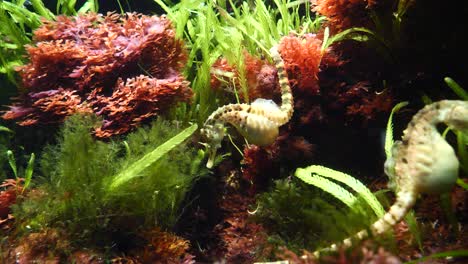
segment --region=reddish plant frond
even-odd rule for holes
[[[252,55],[247,52],[244,52],[245,75],[249,98],[252,101],[258,98],[273,99],[279,98],[279,87],[276,75],[276,71],[275,67],[266,61]],[[239,90],[240,86],[239,77],[239,73],[235,66],[228,63],[227,59],[221,58],[214,63],[212,67],[211,83],[211,87],[216,90],[224,89],[233,92],[235,88],[241,97],[242,95]]]
[[[30,92],[22,104],[15,105],[10,107],[10,110],[3,115],[3,119],[13,119],[18,120],[18,124],[24,126],[39,124],[58,123],[64,120],[65,117],[77,113],[88,113],[92,111],[84,104],[81,104],[83,99],[74,91],[59,88],[59,89],[40,92]]]
[[[30,125],[60,122],[67,116],[80,111],[92,111],[104,117],[104,126],[96,131],[96,135],[106,137],[127,132],[143,121],[166,110],[179,101],[187,101],[192,95],[187,82],[179,73],[186,61],[187,54],[181,40],[176,39],[174,30],[170,21],[163,16],[148,16],[131,12],[122,16],[111,12],[106,15],[89,13],[72,17],[58,16],[56,21],[43,21],[43,25],[34,32],[34,43],[26,48],[31,62],[19,68],[24,92],[2,118],[17,120],[20,125]]]
[[[362,26],[369,26],[370,18],[368,8],[374,5],[375,0],[312,0],[312,10],[328,18],[328,25],[332,31],[336,33],[348,28]]]
[[[320,69],[320,65],[324,54],[321,50],[322,41],[312,34],[301,38],[293,36],[283,37],[279,45],[279,49],[283,58],[284,59],[290,82],[294,90],[300,90],[312,95],[318,95],[320,92],[320,88],[318,82],[318,74]]]
[[[92,106],[95,112],[104,118],[102,127],[96,129],[95,133],[97,137],[105,138],[112,135],[125,133],[147,119],[158,114],[161,110],[166,109],[177,102],[184,101],[188,101],[192,96],[192,91],[187,84],[189,84],[182,76],[175,76],[169,79],[157,79],[142,75],[138,76],[139,77],[127,79],[126,82],[119,80],[117,86],[114,90],[112,96],[96,96],[95,102]]]
[[[183,261],[188,255],[188,251],[190,247],[189,241],[168,232],[163,231],[158,228],[146,232],[143,236],[147,241],[147,245],[145,246],[143,254],[139,257],[142,263],[186,263]]]

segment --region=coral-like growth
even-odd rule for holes
[[[285,61],[285,65],[288,73],[294,96],[296,98],[295,105],[296,117],[301,125],[321,122],[324,118],[318,98],[324,94],[321,88],[321,81],[319,78],[322,70],[332,67],[339,67],[343,62],[339,60],[338,56],[334,54],[331,49],[322,50],[322,41],[317,34],[308,34],[302,37],[292,36],[287,36],[282,39],[279,45],[279,49]]]
[[[235,193],[226,193],[221,201],[220,207],[225,211],[225,217],[222,225],[218,225],[218,232],[224,244],[224,256],[228,263],[252,263],[256,258],[256,254],[263,254],[266,252],[260,252],[261,248],[266,246],[267,237],[263,227],[259,224],[248,220],[249,216],[248,211],[249,207],[254,201],[254,199],[245,194]]]
[[[86,105],[80,103],[82,100],[76,91],[68,90],[64,90],[62,87],[57,89],[44,91],[43,92],[31,93],[27,96],[23,102],[23,105],[18,105],[10,107],[10,111],[9,111],[3,115],[3,119],[19,119],[19,125],[25,126],[39,124],[56,123],[64,120],[65,117],[75,113],[81,113],[92,112]]]
[[[341,60],[331,48],[322,51],[322,41],[318,35],[308,34],[301,38],[294,36],[284,37],[279,44],[279,48],[284,59],[294,96],[296,99],[295,103],[296,119],[300,125],[320,124],[327,118],[330,112],[338,113],[342,117],[335,116],[348,122],[352,121],[356,123],[367,124],[368,121],[373,120],[381,113],[390,111],[394,99],[388,88],[382,93],[380,86],[373,85],[368,81],[354,81],[353,78],[363,78],[358,76],[351,77],[344,70],[349,68],[346,61]]]
[[[278,144],[274,144],[270,146],[265,148],[261,148],[257,146],[247,146],[244,150],[244,154],[242,174],[243,179],[251,184],[250,188],[251,192],[255,192],[268,184],[265,184],[273,178],[277,178],[279,175],[279,149]]]
[[[252,101],[259,98],[274,99],[274,95],[277,95],[275,99],[279,99],[280,89],[278,84],[276,68],[271,64],[266,61],[252,55],[245,51],[244,53],[245,75],[249,98]],[[231,91],[237,88],[237,93],[242,96],[240,92],[239,72],[234,65],[229,64],[226,58],[221,58],[214,63],[212,67],[211,87],[217,90],[222,88]],[[223,84],[227,82],[227,86]],[[229,78],[224,77],[229,75]]]
[[[102,127],[96,129],[96,136],[101,137],[108,137],[114,134],[121,134],[136,126],[147,118],[157,115],[161,111],[170,107],[174,102],[183,101],[190,97],[191,93],[188,87],[188,82],[183,79],[180,75],[176,75],[172,78],[164,79],[157,79],[142,75],[135,78],[129,78],[125,83],[121,80],[118,81],[117,87],[113,92],[112,96],[108,97],[104,96],[98,96],[94,102],[93,107],[97,112],[97,114],[104,117],[104,122]]]
[[[312,9],[322,15],[327,17],[328,21],[328,25],[334,30],[339,31],[352,27],[361,26],[366,26],[370,23],[370,18],[368,8],[374,5],[376,1],[374,0],[312,0]]]
[[[170,21],[163,17],[141,15],[132,13],[122,16],[111,13],[107,15],[89,13],[74,17],[59,16],[56,21],[44,21],[42,26],[34,32],[34,44],[27,47],[30,63],[19,68],[24,92],[3,118],[17,120],[20,125],[42,124],[62,121],[64,117],[80,111],[91,111],[103,115],[104,125],[96,134],[102,137],[125,133],[150,117],[165,110],[176,102],[188,100],[192,94],[185,79],[179,73],[185,62],[187,56],[181,41],[177,40]]]
[[[9,220],[10,206],[14,204],[17,198],[17,192],[21,192],[22,188],[21,187],[17,181],[12,179],[8,179],[3,182],[0,186],[0,188],[6,188],[6,190],[0,191],[0,225],[5,222]]]
[[[144,263],[182,263],[182,260],[187,260],[191,257],[187,253],[190,246],[189,241],[167,232],[162,231],[158,228],[157,228],[148,232],[145,232],[144,236],[148,242],[144,249],[144,252],[141,260],[143,264]]]
[[[50,228],[46,228],[38,232],[33,232],[24,237],[16,247],[9,252],[7,259],[10,259],[11,263],[17,262],[24,263],[40,262],[47,263],[59,263],[62,256],[70,247],[70,243],[66,235],[62,230]]]
[[[336,110],[342,111],[348,121],[352,121],[364,124],[373,119],[380,114],[389,112],[391,110],[394,100],[393,96],[388,89],[380,92],[372,91],[372,87],[366,82],[358,82],[354,84],[343,86],[338,85],[331,89],[328,94],[328,97],[330,101],[330,108]]]
[[[279,49],[285,61],[286,68],[288,71],[288,76],[293,87],[312,95],[316,95],[320,93],[320,90],[318,82],[318,75],[319,69],[324,53],[321,51],[322,41],[314,35],[307,35],[302,39],[297,37],[289,36],[284,37],[280,42]]]

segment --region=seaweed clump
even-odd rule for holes
[[[304,249],[312,249],[344,236],[353,232],[354,228],[362,226],[364,222],[370,222],[367,218],[369,209],[363,201],[359,201],[355,204],[353,209],[343,209],[339,203],[331,203],[330,197],[325,193],[309,188],[293,180],[276,180],[274,186],[271,191],[260,194],[257,200],[258,205],[253,218],[256,222],[261,223],[269,235],[269,242],[278,247],[276,248],[284,247],[295,252],[300,252]],[[281,254],[281,249],[274,254]]]
[[[277,78],[276,69],[273,65],[265,60],[251,54],[244,49],[242,53],[244,60],[245,72],[244,77],[241,69],[230,63],[227,58],[219,58],[212,66],[212,70],[210,84],[211,88],[215,90],[225,89],[227,92],[239,94],[240,98],[247,102],[247,99],[241,91],[242,85],[242,78],[244,78],[248,89],[248,100],[252,101],[259,98],[279,100],[280,91]]]
[[[327,25],[338,32],[351,27],[356,26],[367,27],[372,22],[371,17],[369,14],[369,9],[376,5],[377,0],[358,0],[344,1],[316,0],[312,0],[312,10],[322,15],[327,17],[328,21]]]
[[[20,186],[21,180],[7,179],[1,185],[0,183],[0,188],[3,188],[0,192],[0,226],[5,223],[13,217],[10,214],[11,211],[10,206],[14,204],[16,201],[18,194],[22,191],[22,187]]]
[[[3,115],[3,119],[13,119],[23,126],[61,122],[66,116],[81,112],[93,112],[103,117],[102,126],[95,131],[96,136],[105,138],[114,135],[126,133],[148,119],[166,110],[177,102],[190,100],[192,93],[188,83],[180,73],[187,57],[182,41],[176,39],[171,22],[164,17],[152,16],[130,13],[123,16],[111,13],[105,15],[93,13],[88,13],[73,17],[58,16],[56,21],[43,21],[43,25],[34,32],[34,44],[27,46],[30,62],[18,68],[23,89],[18,101]]]
[[[171,231],[181,215],[181,210],[189,190],[196,179],[206,172],[198,169],[201,159],[194,150],[188,149],[186,145],[181,145],[144,170],[138,178],[119,188],[109,189],[113,177],[159,145],[163,143],[180,130],[179,126],[160,120],[155,121],[150,128],[141,128],[128,136],[124,143],[115,141],[104,143],[93,138],[90,132],[96,124],[96,119],[90,116],[74,115],[66,121],[57,145],[48,147],[41,159],[41,174],[48,179],[36,189],[43,195],[26,199],[14,206],[14,214],[19,227],[28,227],[22,232],[33,232],[49,228],[64,229],[73,242],[71,246],[79,247],[83,242],[100,247],[114,244],[116,248],[125,251],[141,243],[157,244],[170,242],[169,235],[162,235],[163,231]],[[174,239],[179,245],[180,250],[174,250],[177,254],[189,247],[178,239]],[[158,228],[160,235],[153,235],[155,228]],[[151,256],[158,255],[157,251],[153,250]],[[145,230],[154,230],[143,236]],[[166,242],[156,240],[166,238]]]

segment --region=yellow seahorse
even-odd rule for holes
[[[279,127],[289,121],[293,113],[293,98],[284,64],[276,46],[270,49],[270,54],[275,63],[280,84],[282,104],[279,106],[271,100],[259,98],[250,104],[230,104],[220,107],[208,117],[201,132],[206,141],[209,154],[207,165],[208,168],[212,168],[217,149],[221,147],[221,142],[225,134],[225,124],[228,123],[235,127],[239,132],[243,136],[251,143],[260,146],[267,146],[273,143],[277,137],[279,132]]]
[[[384,216],[371,225],[370,232],[375,236],[380,235],[388,230],[402,219],[415,203],[417,196],[422,193],[441,193],[449,191],[455,183],[458,176],[459,162],[452,147],[446,142],[437,130],[436,125],[443,122],[451,128],[468,133],[468,101],[444,100],[426,106],[415,115],[403,133],[402,140],[395,143],[392,150],[392,157],[385,162],[385,172],[396,181],[396,201]],[[369,236],[368,230],[362,230],[353,236],[344,240],[339,244],[334,244],[327,248],[313,253],[318,256],[320,252],[335,250],[341,245],[346,248],[351,246],[353,240],[360,240]]]

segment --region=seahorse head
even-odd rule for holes
[[[225,128],[223,124],[219,122],[212,124],[206,124],[203,129],[200,130],[201,134],[204,139],[205,145],[207,149],[208,156],[207,167],[212,168],[215,160],[217,149],[221,147],[221,143],[224,137],[225,133]]]
[[[451,103],[456,104],[456,106],[450,109],[449,116],[445,119],[447,120],[446,122],[448,126],[454,129],[461,131],[466,134],[468,134],[468,102],[466,101],[450,101]]]

